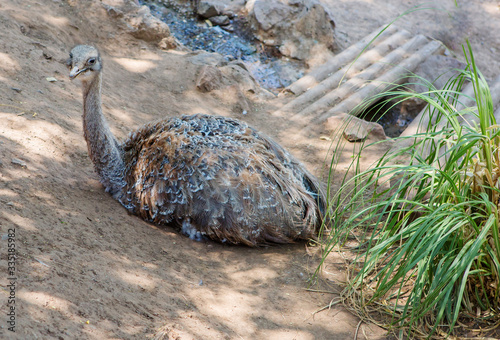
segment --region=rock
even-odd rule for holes
[[[21,160],[16,158],[12,158],[11,163],[15,165],[17,165],[22,167],[26,167],[27,166],[25,162]]]
[[[222,12],[222,8],[220,4],[216,1],[199,1],[197,8],[197,14],[203,18],[207,19],[215,16],[219,16]]]
[[[222,29],[226,31],[231,33],[234,32],[235,29],[234,28],[230,23],[229,25],[221,26]]]
[[[224,84],[222,72],[215,66],[206,65],[202,67],[196,83],[196,87],[202,92],[208,92],[222,88]]]
[[[246,104],[241,105],[243,111],[249,111],[249,105],[241,98],[244,98],[244,93],[256,93],[261,90],[256,81],[251,75],[242,62],[238,61],[234,61],[227,64],[225,63],[215,64],[215,62],[204,64],[199,74],[196,85],[199,90],[203,92],[208,92],[230,86],[236,85],[241,94],[239,101],[241,102],[245,102]]]
[[[220,15],[218,16],[214,16],[209,19],[212,24],[220,26],[224,26],[229,25],[230,21],[227,15]]]
[[[228,80],[232,83],[238,84],[239,87],[243,93],[251,92],[252,93],[258,93],[261,89],[257,82],[250,73],[244,64],[240,61],[236,60],[231,62],[227,65],[220,68],[221,71]]]
[[[377,123],[369,122],[351,115],[344,113],[340,113],[327,119],[325,126],[327,130],[333,131],[337,134],[341,131],[344,138],[350,142],[360,142],[365,140],[370,135],[378,140],[385,140],[387,137],[381,125]]]
[[[150,13],[150,9],[146,6],[142,6],[136,11],[132,11],[124,16],[124,19],[128,26],[130,34],[139,39],[152,42],[160,42],[161,40],[170,36],[170,30],[167,24],[155,17]]]
[[[256,38],[267,45],[272,45],[277,46],[282,54],[294,58],[302,60],[306,60],[313,55],[311,51],[315,50],[314,55],[320,49],[317,45],[322,49],[333,50],[336,48],[336,41],[334,29],[335,25],[331,14],[316,0],[249,0],[244,7],[247,13],[248,19],[255,33]]]
[[[176,49],[181,50],[188,50],[185,46],[180,43],[174,36],[171,36],[164,38],[158,43],[158,47],[159,47],[164,50]]]
[[[124,15],[123,11],[113,6],[107,5],[108,4],[103,4],[103,6],[106,10],[109,16],[113,17],[114,18],[122,18]]]
[[[292,8],[276,0],[264,1],[254,0],[253,2],[252,0],[247,3],[247,8],[253,4],[253,8],[250,10],[249,15],[253,17],[258,24],[259,28],[267,32],[272,28],[283,22],[290,21],[293,14]]]
[[[155,17],[150,13],[150,9],[146,6],[138,6],[132,1],[123,1],[115,1],[113,6],[106,4],[102,4],[108,15],[122,24],[125,30],[135,37],[150,42],[159,42],[170,36],[170,30],[167,24]]]
[[[48,60],[52,60],[53,56],[49,54],[50,53],[44,51],[42,54],[44,58]]]

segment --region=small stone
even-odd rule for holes
[[[229,25],[230,22],[228,17],[225,15],[218,15],[220,16],[216,16],[212,17],[209,19],[212,24],[220,26],[224,26]]]
[[[176,39],[172,36],[168,36],[170,37],[163,38],[158,45],[161,49],[165,50],[176,49],[181,47],[181,43]]]
[[[21,93],[22,91],[22,89],[14,87],[11,87],[12,90],[18,92],[16,93]]]
[[[216,90],[221,88],[223,84],[223,79],[222,81],[223,76],[221,71],[215,66],[205,65],[202,69],[196,83],[196,87],[203,92],[209,92],[213,90]]]
[[[228,16],[230,19],[235,18],[239,17],[237,16],[239,15],[231,10],[226,10],[226,9],[223,11],[224,15]]]
[[[230,33],[234,32],[234,28],[233,25],[229,24],[230,25],[221,26],[222,29],[228,32],[232,32]]]
[[[17,165],[22,167],[26,167],[27,166],[25,162],[19,159],[15,158],[14,157],[11,161],[12,164]]]
[[[53,77],[48,77],[45,79],[49,82],[57,82],[57,79]]]
[[[12,202],[7,202],[6,205],[10,206],[14,206],[14,203]]]
[[[109,5],[103,4],[103,6],[106,10],[109,16],[110,16],[113,18],[121,18],[125,15],[124,14],[121,10]]]
[[[151,42],[160,42],[162,39],[170,36],[170,30],[167,24],[163,22],[159,19],[152,15],[150,9],[146,6],[141,6],[138,10],[127,13],[123,19],[126,23],[130,34],[136,38]]]
[[[369,122],[359,118],[343,113],[337,113],[325,122],[327,130],[332,131],[335,133],[341,132],[345,139],[352,143],[364,141],[371,134],[376,140],[385,140],[387,138],[381,125],[377,123]]]
[[[343,137],[348,141],[352,143],[361,142],[365,140],[368,134],[366,130],[364,127],[360,127],[355,131],[344,131],[343,133]]]
[[[220,6],[217,5],[215,1],[200,1],[197,7],[197,11],[198,15],[204,18],[209,18],[220,15],[221,11]]]

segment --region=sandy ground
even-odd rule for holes
[[[298,136],[297,128],[283,119],[271,118],[268,114],[276,107],[257,96],[248,99],[251,109],[245,117],[241,113],[241,96],[232,89],[203,93],[196,90],[195,81],[200,67],[189,62],[185,53],[160,50],[154,45],[133,38],[111,20],[96,0],[3,0],[0,4],[0,234],[0,339],[143,339],[156,334],[168,339],[352,339],[359,324],[358,339],[386,339],[385,331],[373,325],[362,323],[339,304],[313,315],[335,298],[335,294],[307,291],[309,279],[319,262],[318,249],[302,244],[255,249],[192,241],[170,229],[160,229],[130,215],[103,190],[88,158],[81,125],[81,96],[79,84],[70,82],[63,61],[76,43],[94,43],[100,47],[104,58],[105,70],[103,107],[116,136],[121,139],[131,130],[150,120],[187,113],[210,113],[240,118],[278,140],[319,176],[323,176],[322,169],[330,142],[319,138],[324,132],[320,126]],[[398,24],[415,33],[423,33],[442,40],[459,55],[463,37],[471,39],[480,66],[488,78],[500,73],[500,13],[497,1],[468,1],[455,10],[452,0],[438,4],[450,12],[429,10],[412,14]],[[342,45],[347,46],[414,5],[418,1],[344,1],[324,0],[334,15]],[[341,260],[333,254],[316,290],[338,290],[343,276]],[[11,296],[15,298],[15,333],[8,330],[9,312]],[[16,250],[15,270],[9,273],[7,255],[12,244]]]

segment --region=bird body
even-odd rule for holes
[[[73,48],[68,62],[71,68],[70,78],[81,77],[84,102],[84,135],[87,141],[89,155],[104,187],[129,211],[150,222],[160,225],[173,225],[180,229],[182,233],[196,240],[207,238],[223,242],[253,246],[271,243],[288,243],[298,239],[314,238],[321,223],[326,201],[318,180],[313,176],[290,154],[270,138],[250,127],[242,121],[224,117],[199,114],[182,116],[149,123],[135,131],[121,144],[112,135],[102,113],[100,99],[102,68],[99,52],[92,46],[80,45]]]

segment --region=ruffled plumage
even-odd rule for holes
[[[84,106],[84,135],[88,145],[89,155],[104,187],[127,209],[147,221],[160,225],[174,225],[190,238],[198,240],[206,238],[223,242],[253,246],[271,243],[288,243],[298,239],[314,238],[321,223],[326,201],[318,180],[307,171],[297,160],[274,141],[239,120],[216,116],[202,115],[182,116],[148,124],[132,133],[124,143],[119,144],[111,132],[102,113],[101,96],[102,61],[96,48],[80,44],[72,50],[68,64],[71,68],[70,77],[82,79]]]
[[[205,115],[193,115],[180,117],[149,124],[132,133],[122,145],[126,167],[125,174],[127,189],[119,200],[132,212],[151,222],[158,224],[175,224],[193,238],[204,236],[215,240],[246,244],[251,246],[270,242],[287,243],[297,239],[306,239],[314,237],[321,222],[321,212],[324,208],[324,196],[316,179],[296,160],[278,144],[241,121],[229,118]]]

